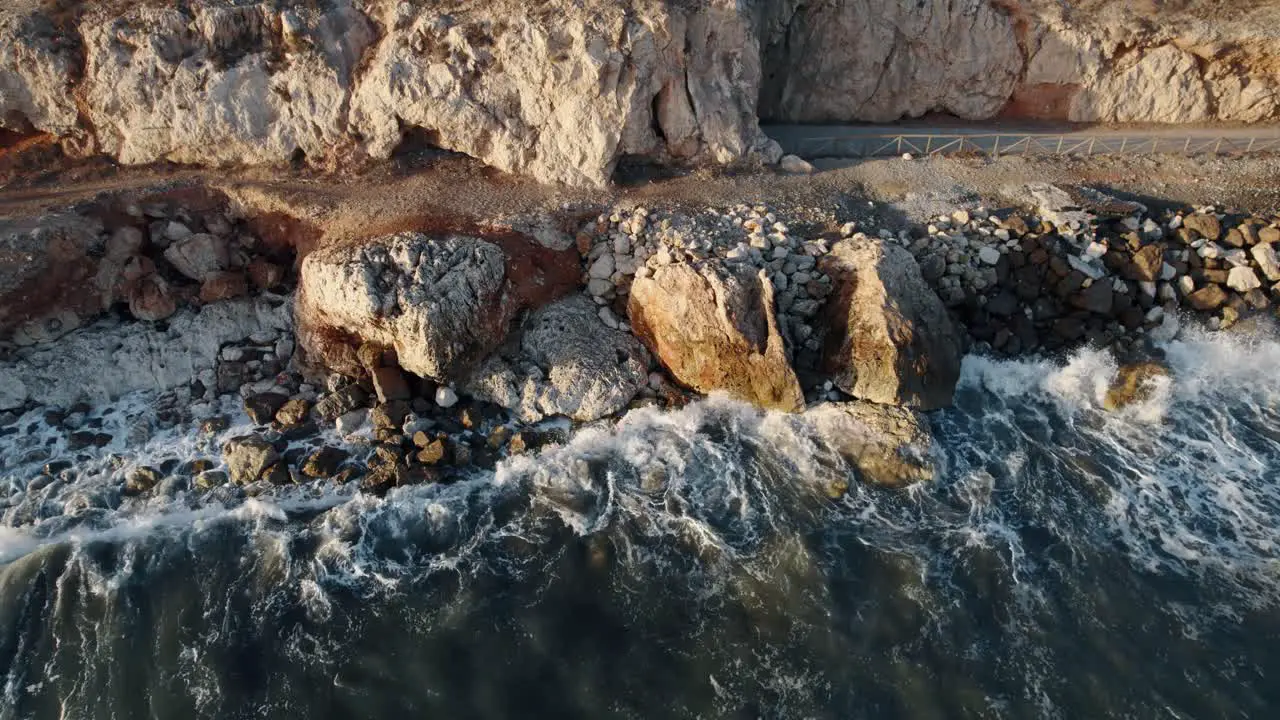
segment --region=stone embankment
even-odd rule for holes
[[[623,158],[666,164],[779,162],[781,149],[761,132],[758,122],[883,122],[937,112],[975,120],[1000,116],[1093,122],[1260,122],[1277,119],[1280,103],[1276,55],[1277,12],[1262,3],[1234,23],[1208,3],[1193,3],[1154,23],[1124,2],[1099,14],[1051,0],[923,0],[916,2],[764,0],[687,3],[658,0],[467,0],[445,4],[374,0],[303,2],[192,0],[185,3],[9,0],[0,11],[0,129],[27,140],[43,135],[74,157],[103,154],[126,164],[169,162],[211,166],[305,163],[334,170],[388,158],[410,137],[471,156],[498,169],[556,183],[603,186]]]
[[[446,480],[566,437],[563,423],[599,423],[643,405],[678,406],[703,393],[720,393],[788,414],[867,482],[896,487],[933,477],[927,412],[950,404],[964,351],[1008,355],[1064,351],[1085,343],[1112,346],[1127,361],[1104,405],[1113,410],[1143,399],[1164,374],[1157,345],[1189,321],[1224,330],[1280,302],[1280,222],[1210,207],[1159,212],[1083,189],[1024,187],[1025,207],[993,211],[973,206],[907,229],[863,228],[819,210],[748,205],[698,210],[617,206],[587,219],[542,218],[528,236],[500,223],[450,231],[397,233],[313,251],[299,264],[296,282],[282,270],[291,249],[251,232],[256,220],[222,206],[193,210],[175,201],[117,205],[114,212],[60,214],[4,237],[17,248],[34,234],[83,232],[83,256],[97,271],[149,263],[151,275],[173,286],[175,309],[162,318],[137,309],[128,291],[84,306],[78,285],[41,295],[47,311],[7,324],[0,367],[0,434],[9,467],[55,476],[97,451],[188,424],[216,456],[182,468],[119,466],[120,493],[143,494],[178,483],[213,493],[256,493],[324,478],[381,493],[400,485]],[[152,393],[158,412],[151,426],[111,425],[93,408],[136,390]],[[232,272],[248,278],[255,263],[277,267],[269,287],[242,297],[200,297],[210,277]],[[72,309],[79,327],[47,329]],[[32,267],[52,267],[46,258],[30,256]],[[109,251],[128,235],[127,253]]]

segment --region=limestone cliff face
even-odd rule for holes
[[[759,130],[758,119],[795,122],[888,121],[937,111],[975,120],[997,116],[1108,122],[1265,121],[1280,115],[1280,10],[1244,0],[1181,0],[1171,3],[1041,0],[345,0],[165,0],[7,0],[0,9],[0,129],[53,134],[73,153],[105,153],[125,163],[168,161],[206,165],[275,164],[301,159],[333,168],[364,157],[386,158],[414,128],[442,147],[466,153],[498,168],[550,182],[597,186],[608,181],[619,158],[726,163],[749,158],[777,161],[780,150]]]
[[[936,111],[976,120],[998,116],[1086,122],[1184,123],[1214,121],[1260,122],[1280,116],[1280,63],[1276,55],[1278,10],[1263,2],[1184,0],[1172,3],[1038,0],[838,0],[757,0],[755,12],[766,63],[760,110],[765,119],[788,122],[889,121]]]
[[[301,156],[314,163],[332,165],[363,156],[388,157],[409,129],[424,129],[440,146],[470,154],[498,168],[550,182],[593,185],[606,183],[622,155],[729,162],[755,156],[774,162],[781,151],[758,130],[756,107],[761,58],[749,17],[731,0],[709,2],[462,0],[416,3],[393,0],[309,0],[305,2],[196,0],[180,3],[65,2],[56,14],[35,0],[15,0],[0,11],[0,128],[46,132],[68,139],[75,151],[104,153],[129,164],[169,161],[206,165],[283,163]]]

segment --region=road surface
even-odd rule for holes
[[[908,122],[891,125],[765,125],[764,131],[780,143],[786,152],[808,158],[832,157],[844,158],[897,156],[909,152],[913,155],[971,153],[991,155],[1024,154],[1052,155],[1093,154],[1236,154],[1250,152],[1280,152],[1280,126],[1119,126],[1039,125],[994,122],[978,124]]]

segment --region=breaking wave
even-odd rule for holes
[[[1261,714],[1280,699],[1267,677],[1280,670],[1280,654],[1264,640],[1280,619],[1280,570],[1275,540],[1280,512],[1280,345],[1272,336],[1190,336],[1163,347],[1170,372],[1146,399],[1117,413],[1100,408],[1118,364],[1108,353],[1086,349],[1062,361],[966,358],[955,408],[931,415],[943,472],[935,483],[900,493],[856,485],[838,502],[826,497],[830,481],[852,471],[793,419],[713,398],[676,411],[635,410],[618,422],[580,428],[566,444],[511,459],[454,484],[399,488],[382,499],[331,486],[296,487],[253,500],[202,494],[177,486],[147,499],[120,498],[109,488],[110,446],[71,479],[32,489],[22,463],[0,480],[8,495],[0,512],[0,717],[385,717],[409,712],[495,718],[555,714],[566,717],[1194,717]],[[188,436],[159,434],[143,448],[149,460],[194,453]],[[133,398],[124,416],[142,412],[146,398]]]

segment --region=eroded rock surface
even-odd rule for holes
[[[593,421],[621,411],[648,381],[648,356],[643,346],[630,334],[606,327],[599,317],[597,307],[588,297],[571,296],[539,310],[529,317],[512,351],[495,354],[466,382],[465,389],[472,396],[513,410],[519,419],[530,423],[548,416],[562,415],[581,421]]]
[[[292,325],[288,306],[260,299],[231,301],[207,306],[197,311],[183,310],[171,317],[165,330],[139,324],[106,322],[79,330],[53,344],[22,349],[11,359],[0,364],[0,410],[17,407],[28,401],[49,405],[67,407],[82,399],[102,403],[133,391],[163,391],[192,381],[200,371],[214,367],[221,345],[243,339],[260,332],[286,330]]]
[[[766,275],[742,264],[707,261],[659,267],[650,276],[637,278],[632,285],[629,302],[629,318],[636,334],[680,383],[705,394],[720,390],[734,397],[767,408],[793,412],[803,408],[804,399],[798,379],[789,362],[777,324],[773,286]]]
[[[401,233],[352,247],[331,247],[310,254],[302,264],[298,310],[299,337],[303,346],[330,367],[341,368],[350,363],[338,354],[351,349],[347,338],[395,349],[401,367],[421,376],[449,380],[494,349],[505,337],[507,326],[517,309],[506,295],[506,258],[500,247],[480,239],[460,236],[432,238],[420,233]]]
[[[824,364],[838,387],[856,398],[882,403],[931,410],[949,405],[959,378],[961,350],[960,339],[941,301],[924,280],[913,257],[906,249],[877,240],[865,239],[838,242],[821,265],[835,280],[835,292],[824,311],[828,327]]]

